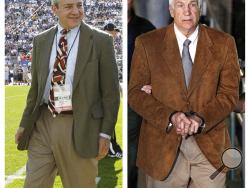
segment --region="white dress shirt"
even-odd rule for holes
[[[199,26],[197,26],[195,30],[188,38],[178,30],[177,26],[174,23],[174,30],[177,40],[179,48],[180,56],[182,57],[183,44],[186,39],[189,39],[191,42],[189,46],[189,50],[192,61],[193,64],[194,62],[196,52],[196,50],[198,39],[198,34]]]

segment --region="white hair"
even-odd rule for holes
[[[175,0],[169,0],[169,7],[172,6],[173,8],[173,4]],[[200,7],[201,7],[202,0],[197,0],[199,8]]]

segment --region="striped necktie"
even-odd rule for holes
[[[67,45],[67,41],[66,36],[67,34],[70,30],[63,29],[60,33],[61,33],[61,37],[58,44],[56,58],[53,69],[50,92],[49,93],[48,108],[54,117],[57,117],[55,116],[59,114],[58,113],[55,109],[54,94],[53,86],[66,84],[65,83],[66,70],[67,58],[67,49],[68,49]]]

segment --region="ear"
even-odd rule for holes
[[[52,10],[55,15],[57,15],[58,7],[58,5],[54,5],[56,4],[52,5]]]
[[[174,10],[171,4],[169,7],[170,14],[173,19],[174,17]]]

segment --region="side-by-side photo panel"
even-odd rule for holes
[[[244,188],[244,128],[245,96],[245,1],[241,0],[220,1],[202,0],[128,0],[128,76],[129,80],[128,89],[128,188],[178,188],[182,187],[191,188]]]
[[[122,169],[122,160],[123,156],[122,145],[122,96],[123,84],[122,71],[123,67],[122,62],[123,56],[122,0],[5,0],[5,148],[5,188],[32,188],[36,187],[47,188],[78,188],[82,187],[89,188],[121,188],[123,180]]]

